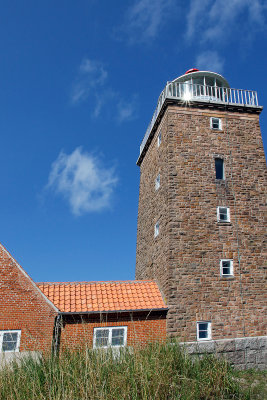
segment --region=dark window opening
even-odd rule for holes
[[[211,118],[211,128],[214,129],[220,130],[221,128],[221,120],[218,118]]]
[[[222,261],[222,275],[229,275],[231,274],[230,261]]]
[[[220,158],[215,158],[215,167],[216,175],[216,179],[222,179],[220,180],[224,179],[224,160]]]

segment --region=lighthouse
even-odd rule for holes
[[[157,282],[168,306],[167,333],[184,341],[205,341],[236,338],[253,338],[266,335],[266,323],[264,316],[266,293],[265,283],[266,227],[264,220],[266,193],[266,164],[258,118],[263,108],[259,105],[257,91],[232,88],[226,79],[218,73],[192,68],[177,78],[167,83],[160,95],[153,115],[141,144],[137,164],[140,168],[140,185],[138,215],[136,261],[136,279],[151,279]]]

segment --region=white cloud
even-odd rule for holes
[[[229,39],[229,36],[234,39],[234,32],[242,32],[242,35],[251,40],[256,32],[260,31],[266,28],[266,19],[264,14],[267,9],[267,0],[191,0],[190,7],[187,17],[187,28],[186,35],[187,39],[198,39],[202,42],[212,42],[217,45],[221,42]]]
[[[212,51],[208,50],[204,51],[197,56],[196,61],[196,67],[201,70],[207,70],[219,73],[223,73],[224,60],[219,55],[216,51]]]
[[[80,215],[90,212],[100,211],[109,207],[111,203],[111,198],[118,180],[114,168],[107,168],[102,166],[98,157],[83,151],[81,147],[78,147],[69,155],[61,151],[57,159],[53,162],[46,188],[51,189],[56,193],[63,196],[69,204],[73,214]]]
[[[88,58],[85,58],[79,67],[77,76],[73,85],[71,93],[71,100],[72,104],[79,104],[86,101],[90,102],[92,106],[92,115],[95,119],[98,117],[105,107],[111,112],[115,120],[122,122],[134,119],[136,115],[136,105],[135,96],[129,100],[125,100],[120,93],[115,90],[107,83],[108,73],[104,66],[104,64],[97,60],[92,60]]]
[[[159,32],[162,27],[173,13],[175,9],[176,4],[175,0],[136,0],[134,4],[129,8],[126,14],[125,22],[122,28],[122,32],[127,35],[131,43],[136,42],[146,42],[153,39],[157,36]]]
[[[83,60],[79,68],[78,75],[72,89],[71,98],[73,104],[86,100],[90,95],[94,95],[96,89],[103,86],[105,84],[108,75],[102,63],[96,60],[91,60],[87,58]]]
[[[118,102],[117,107],[117,118],[119,122],[129,121],[134,119],[136,116],[136,96],[134,96],[132,101],[127,101],[123,100],[123,99]]]

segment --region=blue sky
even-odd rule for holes
[[[257,90],[260,104],[267,107],[266,79],[267,51],[267,0],[261,0],[82,0],[76,1],[64,0],[40,2],[29,0],[10,0],[1,4],[0,23],[0,121],[1,141],[0,152],[1,186],[0,208],[1,216],[1,241],[35,281],[75,281],[134,279],[139,175],[139,169],[136,165],[140,144],[152,115],[159,95],[168,80],[172,80],[192,67],[221,73],[229,82],[231,87]],[[265,109],[260,118],[265,150],[267,146],[267,117]]]

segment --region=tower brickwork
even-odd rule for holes
[[[192,78],[189,87],[193,98],[188,101],[183,99],[180,81],[179,92],[168,97],[166,90],[157,114],[138,160],[140,168],[140,185],[137,238],[136,279],[156,279],[169,306],[168,321],[168,333],[186,341],[197,340],[197,321],[208,321],[211,326],[211,337],[215,339],[266,335],[266,222],[264,213],[266,201],[266,165],[259,123],[259,115],[262,108],[250,100],[249,104],[227,99],[221,94],[207,97],[199,94]],[[215,162],[218,158],[223,164],[223,176],[217,176]],[[220,89],[220,93],[226,93],[229,89]],[[220,215],[227,210],[227,218]],[[155,185],[160,174],[160,185]]]

